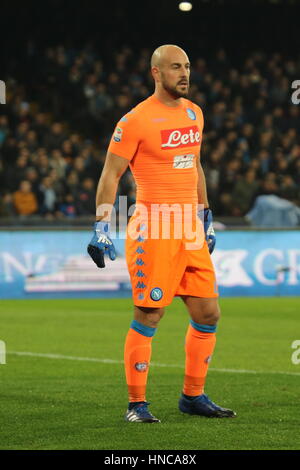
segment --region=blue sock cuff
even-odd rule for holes
[[[156,332],[156,328],[146,326],[142,324],[135,320],[133,320],[130,326],[130,328],[143,335],[143,336],[150,337],[154,336],[155,332]]]
[[[192,320],[190,320],[190,323],[192,327],[198,331],[208,333],[215,333],[217,328],[217,326],[215,325],[206,325],[197,323]]]

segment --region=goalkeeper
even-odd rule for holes
[[[216,245],[211,213],[207,199],[205,179],[200,160],[200,151],[204,121],[201,109],[187,98],[189,89],[190,63],[186,53],[178,46],[164,45],[154,51],[151,61],[151,71],[155,84],[154,94],[139,104],[118,122],[110,142],[104,167],[98,186],[96,200],[97,211],[94,235],[88,247],[88,252],[99,268],[105,267],[104,253],[115,259],[115,250],[110,235],[110,213],[102,214],[101,207],[114,204],[120,178],[129,165],[137,185],[136,209],[128,224],[126,243],[126,259],[131,280],[134,309],[134,316],[125,341],[124,359],[129,401],[125,419],[131,422],[160,422],[150,411],[146,399],[146,386],[151,355],[152,341],[165,308],[175,296],[181,296],[190,317],[185,343],[186,360],[182,394],[179,399],[179,410],[184,413],[210,417],[235,417],[235,411],[216,405],[203,391],[210,361],[215,347],[217,323],[220,315],[215,274],[210,255]]]

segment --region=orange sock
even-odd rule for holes
[[[190,396],[197,396],[204,393],[204,386],[209,364],[216,342],[215,326],[201,325],[191,321],[186,336],[185,349],[186,355],[183,394]]]
[[[125,343],[124,356],[125,369],[127,386],[128,386],[129,402],[135,402],[146,401],[146,389],[149,366],[151,355],[152,336],[155,334],[156,328],[147,327],[134,320],[132,323],[127,335]]]

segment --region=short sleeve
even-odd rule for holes
[[[130,161],[134,156],[137,150],[139,143],[140,136],[138,130],[139,126],[134,112],[131,112],[126,115],[118,122],[116,126],[109,145],[108,150],[113,153]]]
[[[202,110],[197,104],[193,103],[193,108],[196,114],[196,122],[198,126],[200,134],[200,153],[201,151],[203,137],[204,119],[203,113]]]

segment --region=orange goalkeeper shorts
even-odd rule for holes
[[[170,304],[175,296],[191,296],[209,298],[218,297],[218,293],[215,273],[209,252],[207,243],[204,238],[203,226],[198,229],[203,231],[202,242],[198,245],[188,244],[185,235],[178,238],[174,237],[174,223],[171,223],[170,236],[166,238],[161,236],[161,226],[157,238],[152,236],[149,222],[139,224],[139,230],[132,235],[132,225],[137,223],[133,214],[127,227],[126,248],[126,260],[131,280],[134,305],[146,307],[161,308]]]

